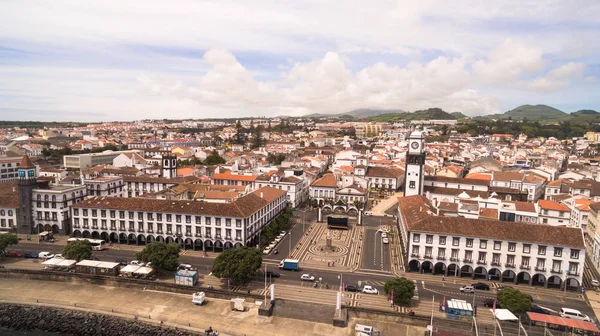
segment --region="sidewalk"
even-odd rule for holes
[[[386,199],[379,201],[376,205],[372,210],[372,214],[375,216],[384,216],[386,211],[396,203],[397,203],[397,198],[403,196],[403,192],[397,192],[390,196]]]

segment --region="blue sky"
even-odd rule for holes
[[[288,2],[248,0],[244,1],[108,1],[88,3],[73,0],[60,2],[40,0],[33,3],[14,1],[0,2],[0,120],[73,120],[84,121],[133,120],[145,118],[197,118],[344,112],[358,108],[373,108],[414,110],[433,106],[474,116],[502,112],[523,104],[547,104],[568,112],[586,108],[600,110],[600,40],[600,1],[579,1],[577,6],[565,1],[450,1],[331,1],[311,0]]]

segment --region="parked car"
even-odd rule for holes
[[[550,312],[538,306],[534,305],[533,305],[529,312],[532,312],[542,314],[550,315]]]
[[[127,265],[127,261],[123,259],[117,259],[114,261],[120,265],[125,266]]]
[[[472,286],[463,286],[461,287],[460,288],[460,292],[470,293],[474,292],[474,287]]]
[[[389,239],[386,237],[382,239],[383,244],[388,244],[389,243]]]
[[[588,316],[584,314],[577,310],[568,308],[561,308],[560,311],[560,316],[563,318],[568,318],[576,320],[580,320],[588,322],[592,322],[592,319]]]
[[[58,259],[66,259],[61,255],[63,254],[55,254],[53,258]]]
[[[96,257],[92,255],[93,256],[90,256],[87,260],[99,261],[100,260]]]
[[[349,292],[358,292],[360,291],[358,287],[353,285],[347,285],[344,287],[344,291]]]
[[[496,308],[501,308],[501,307],[500,303],[497,300],[490,298],[484,300],[484,306],[489,307],[493,307],[495,300],[496,302]]]
[[[143,266],[146,265],[142,262],[137,260],[133,260],[128,264],[133,265],[139,266]]]
[[[507,288],[513,288],[510,286],[500,285],[497,287],[497,291],[501,291]]]
[[[9,257],[23,257],[23,253],[21,251],[14,250],[10,251],[7,255]]]
[[[600,287],[600,282],[598,280],[594,279],[595,280],[591,280],[591,283],[592,287]]]
[[[315,281],[315,277],[310,275],[311,274],[304,274],[301,276],[301,280],[304,281]]]
[[[488,284],[482,283],[475,283],[471,285],[475,288],[473,289],[484,290],[490,290],[490,286]]]
[[[54,258],[54,254],[53,254],[49,252],[40,252],[38,255],[39,258],[44,259],[50,259]]]
[[[280,274],[276,272],[269,270],[267,270],[266,275],[269,277],[277,278],[280,277]]]
[[[382,232],[381,235],[382,238],[386,238],[387,237],[387,233],[386,232]]]
[[[365,211],[364,214],[366,216],[372,216],[372,211]]]
[[[27,252],[24,254],[24,258],[38,258],[38,254],[34,252]]]
[[[363,287],[362,292],[368,294],[377,294],[379,293],[377,289],[369,285],[367,285]]]

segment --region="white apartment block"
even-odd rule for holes
[[[33,190],[33,201],[32,207],[34,224],[38,232],[47,231],[51,231],[55,233],[67,234],[71,234],[71,224],[70,206],[82,201],[86,198],[87,191],[85,185],[47,185],[39,184],[37,188]]]
[[[64,168],[68,169],[79,170],[85,169],[99,165],[112,165],[114,158],[124,153],[135,153],[143,155],[143,150],[135,150],[113,151],[108,150],[103,152],[97,153],[78,154],[72,155],[67,155],[63,156],[63,160]]]
[[[90,198],[73,206],[71,212],[73,219],[73,237],[90,237],[107,241],[141,245],[155,241],[164,242],[175,242],[187,248],[198,250],[220,250],[243,246],[253,246],[257,244],[261,230],[286,207],[286,192],[275,188],[264,187],[228,203],[216,203],[200,201],[181,201],[135,198],[120,199],[111,197],[98,197]]]
[[[418,195],[407,197],[400,197],[398,209],[398,226],[403,250],[406,257],[405,263],[409,271],[494,280],[502,282],[523,283],[536,286],[563,288],[565,282],[570,289],[578,289],[582,284],[585,255],[585,245],[581,230],[576,228],[519,223],[509,223],[500,221],[434,216],[434,209],[424,196]]]
[[[546,224],[556,226],[566,226],[570,224],[570,209],[566,205],[550,200],[540,200],[537,202],[539,211],[539,224]]]
[[[308,191],[307,182],[303,175],[299,176],[295,176],[293,171],[286,171],[284,172],[271,172],[256,177],[253,189],[258,189],[267,186],[286,191],[287,195],[286,196],[287,202],[293,207],[297,207],[308,198]]]
[[[84,183],[87,189],[87,196],[101,196],[118,197],[122,197],[125,193],[125,185],[123,181],[123,177],[117,176],[103,176],[84,180]]]
[[[17,220],[17,213],[18,203],[16,197],[4,196],[0,196],[0,233],[6,233],[15,232]]]
[[[123,194],[123,197],[138,197],[144,194],[157,192],[176,185],[179,184],[196,183],[200,181],[199,178],[191,176],[186,177],[164,178],[141,176],[125,176],[123,180],[125,187]]]

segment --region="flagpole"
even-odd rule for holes
[[[430,332],[430,336],[434,335],[433,334],[433,324],[434,308],[434,296],[432,296],[432,304],[431,311],[430,328],[431,326]]]
[[[265,286],[264,284],[265,292],[265,300],[264,298],[265,305],[266,307],[267,295],[267,266],[265,262]]]

